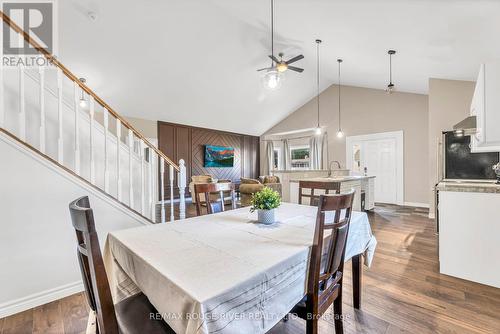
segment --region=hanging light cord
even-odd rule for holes
[[[317,126],[319,129],[320,125],[320,97],[319,99],[320,91],[320,68],[319,61],[320,63],[319,48],[319,44],[321,43],[318,39],[317,41]]]
[[[341,64],[342,60],[340,59],[338,59],[338,107],[339,125],[339,131],[341,131]]]
[[[271,0],[271,47],[272,55],[274,58],[274,0]],[[274,65],[274,60],[272,60],[271,65],[272,68]]]

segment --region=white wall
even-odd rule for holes
[[[146,223],[145,220],[73,176],[16,143],[5,134],[0,134],[0,155],[1,159],[0,170],[0,269],[0,318],[54,300],[81,290],[81,278],[77,263],[75,234],[71,224],[68,207],[70,201],[80,196],[88,195],[93,208],[102,247],[109,231],[139,226]]]

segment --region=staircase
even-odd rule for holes
[[[49,53],[7,16],[0,11],[4,29],[10,29],[18,34],[50,62],[50,66],[26,68],[21,65],[16,68],[1,65],[0,72],[0,134],[36,154],[47,162],[86,183],[95,191],[105,194],[108,198],[150,222],[163,223],[175,220],[174,212],[178,211],[180,220],[185,218],[185,203],[186,171],[183,159],[177,164],[170,159],[113,109],[53,56]],[[174,187],[178,187],[179,201],[174,201]],[[169,216],[167,219],[165,205],[170,205]],[[169,202],[165,200],[165,190],[169,191]],[[3,54],[3,48],[0,48],[0,58]],[[178,210],[174,210],[175,205],[179,206]]]

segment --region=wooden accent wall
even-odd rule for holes
[[[241,177],[256,178],[259,176],[260,156],[259,152],[260,148],[259,137],[222,131],[164,122],[158,121],[158,139],[159,149],[168,156],[177,162],[182,158],[186,161],[187,177],[188,185],[191,180],[191,175],[200,175],[209,174],[218,179],[229,179],[233,181],[238,181]],[[234,147],[235,153],[234,166],[231,168],[226,167],[220,168],[204,168],[204,145],[212,145]],[[169,192],[168,182],[165,182],[165,195],[167,199]]]

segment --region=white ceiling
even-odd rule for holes
[[[262,88],[260,75],[255,69],[269,65],[269,0],[103,0],[97,1],[65,0],[59,2],[60,20],[59,59],[77,75],[86,77],[89,85],[119,112],[125,115],[259,135],[287,116],[315,95],[315,38],[322,38],[322,90],[337,81],[336,58],[343,57],[343,83],[350,85],[383,89],[387,83],[388,75],[387,49],[394,48],[398,52],[394,59],[394,81],[398,90],[408,92],[427,93],[429,77],[474,80],[480,63],[500,56],[500,1],[468,0],[366,0],[276,0],[276,51],[283,51],[290,57],[302,52],[306,57],[295,65],[306,68],[302,74],[287,73],[286,81],[279,91],[270,92]],[[98,13],[97,21],[91,21],[86,15],[90,11]]]

